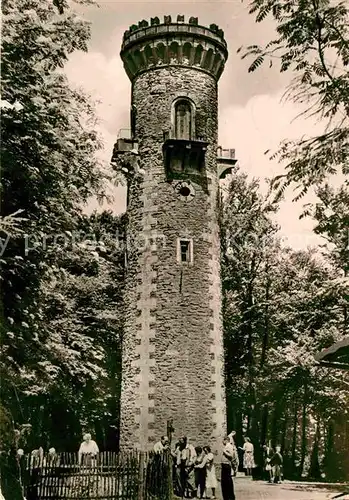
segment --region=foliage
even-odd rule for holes
[[[304,215],[310,215],[316,221],[316,225],[314,229],[315,233],[324,237],[328,244],[328,251],[336,267],[343,270],[345,275],[348,275],[349,252],[349,190],[347,186],[343,185],[336,190],[328,184],[326,184],[317,190],[318,201],[313,205],[307,205]]]
[[[296,141],[285,140],[273,157],[285,164],[286,173],[275,177],[273,184],[280,197],[286,187],[295,182],[300,191],[296,199],[304,195],[311,185],[320,184],[330,175],[339,171],[348,176],[349,168],[349,74],[348,70],[349,60],[349,11],[347,2],[332,0],[254,0],[250,4],[250,13],[256,15],[256,22],[262,22],[268,15],[274,19],[276,26],[276,38],[270,41],[263,47],[252,45],[246,48],[241,58],[255,56],[249,68],[249,72],[255,71],[267,59],[271,67],[276,59],[279,63],[281,72],[291,72],[293,79],[286,92],[286,98],[306,106],[305,114],[323,120],[325,130],[319,135],[308,138],[304,137]]]
[[[223,260],[222,264],[223,278],[223,287],[227,299],[224,320],[229,323],[239,324],[240,333],[245,340],[239,339],[237,346],[229,344],[231,351],[228,357],[234,367],[244,364],[254,364],[253,355],[251,348],[253,324],[256,320],[256,312],[253,295],[257,279],[261,272],[265,261],[269,258],[270,248],[270,241],[274,238],[277,228],[271,223],[269,216],[277,209],[267,198],[263,199],[258,192],[259,185],[257,180],[253,179],[249,184],[246,175],[237,173],[231,181],[223,209],[222,226],[222,240]],[[245,343],[250,342],[250,347]],[[241,313],[236,310],[237,306]],[[229,365],[227,369],[229,374]]]
[[[118,426],[123,313],[124,253],[119,237],[122,232],[122,221],[107,212],[100,215],[94,214],[89,218],[84,218],[80,226],[86,237],[69,252],[62,253],[60,268],[56,268],[48,278],[42,291],[44,303],[45,331],[45,368],[49,394],[55,398],[55,405],[59,401],[74,414],[79,428],[96,432],[102,446],[109,440],[109,446],[117,447],[117,437],[115,430]]]
[[[93,103],[81,90],[71,88],[63,71],[64,64],[74,50],[87,50],[90,26],[75,13],[70,2],[46,0],[5,0],[2,5],[3,22],[2,45],[2,172],[1,263],[2,267],[1,312],[2,355],[1,362],[2,394],[17,422],[33,422],[32,439],[44,439],[42,432],[45,417],[53,425],[68,411],[70,401],[75,409],[90,397],[93,401],[81,410],[81,418],[95,419],[96,380],[101,379],[100,397],[111,388],[107,382],[111,367],[107,366],[108,347],[118,349],[120,332],[118,280],[114,285],[114,275],[120,272],[119,255],[113,247],[106,249],[85,247],[83,241],[73,241],[84,224],[90,230],[90,221],[82,215],[83,204],[92,196],[103,197],[104,184],[109,177],[108,170],[97,157],[102,145],[98,135]],[[109,226],[118,225],[119,221],[108,215]],[[77,419],[77,432],[81,432],[81,422]],[[107,316],[109,309],[115,311]]]
[[[82,431],[92,430],[102,448],[117,448],[123,314],[124,250],[120,243],[124,230],[125,218],[106,213],[87,217],[82,214],[82,205],[92,194],[101,195],[106,173],[96,157],[100,145],[93,108],[87,96],[70,88],[61,69],[70,52],[77,49],[86,50],[90,30],[63,1],[9,0],[3,3],[4,24],[3,43],[3,196],[2,237],[2,357],[1,361],[2,395],[7,407],[0,416],[10,428],[9,446],[13,446],[13,420],[25,430],[16,444],[26,448],[55,446],[59,450],[76,450]],[[347,224],[347,192],[342,188],[337,192],[325,185],[319,190],[319,204],[308,211],[317,221],[316,231],[327,237],[334,249],[321,260],[311,251],[297,252],[283,248],[277,238],[277,229],[270,219],[278,206],[258,193],[258,182],[238,173],[231,182],[222,209],[222,270],[224,301],[224,321],[229,424],[237,430],[239,439],[248,431],[255,442],[281,442],[291,471],[301,475],[306,469],[306,462],[311,456],[312,473],[318,474],[321,456],[321,468],[328,473],[331,464],[336,464],[332,478],[343,463],[340,447],[335,459],[335,438],[344,408],[348,408],[347,375],[318,368],[314,355],[343,336],[346,325],[348,283],[343,274],[347,268],[347,248],[344,235]],[[306,66],[312,77],[302,83],[304,91],[320,89],[322,109],[329,120],[348,107],[343,97],[347,87],[347,77],[318,71],[310,58],[302,69],[299,53],[291,56],[292,47],[301,47],[301,29],[293,42],[289,37],[287,22],[296,22],[301,11],[304,15],[306,56],[312,51],[320,56],[318,39],[316,53],[312,50],[310,2],[283,4],[273,14],[281,24],[279,46],[284,52],[284,69],[294,69],[304,77]],[[336,28],[346,37],[346,28],[324,2],[318,14],[331,23],[320,34],[320,46],[333,43]],[[307,178],[309,183],[324,178],[326,171],[321,162],[316,166],[319,177],[306,167],[305,142],[301,147],[304,162],[291,166],[285,182]],[[340,141],[326,137],[321,143],[310,164],[330,146],[338,156]],[[130,156],[126,162],[115,165],[115,169],[142,175]],[[346,44],[334,46],[346,66]],[[328,98],[337,92],[338,104],[333,106]],[[262,11],[265,0],[253,2]],[[335,131],[346,131],[344,121]],[[340,14],[346,15],[342,4]]]
[[[318,473],[320,465],[316,459],[329,457],[325,442],[329,427],[338,424],[349,405],[347,389],[348,378],[344,373],[320,368],[315,358],[318,352],[343,337],[344,304],[349,294],[348,283],[329,259],[321,260],[316,252],[310,250],[297,252],[281,246],[269,217],[271,211],[268,202],[259,195],[257,183],[247,183],[243,176],[238,176],[232,181],[223,211],[223,236],[227,227],[234,225],[234,233],[241,237],[223,256],[224,326],[225,332],[228,414],[229,427],[236,429],[239,441],[245,432],[254,440],[257,461],[262,461],[258,444],[271,440],[273,446],[281,442],[285,456],[286,475],[298,477],[308,473],[308,464],[312,455],[312,474]],[[343,445],[336,443],[337,469],[331,467],[331,459],[321,470],[333,479],[346,477],[344,472],[340,477],[338,464],[344,464]]]
[[[109,213],[80,218],[80,233],[75,233],[56,249],[56,260],[42,279],[37,305],[40,319],[37,337],[29,344],[24,345],[22,336],[13,338],[7,354],[21,353],[20,362],[14,367],[5,358],[6,368],[13,372],[16,383],[14,394],[12,383],[7,391],[13,414],[18,421],[23,419],[33,426],[33,436],[30,442],[33,446],[52,445],[65,449],[75,449],[83,430],[91,430],[98,435],[101,445],[111,439],[117,445],[115,430],[118,426],[122,329],[123,315],[124,252],[119,237],[122,232],[122,222]]]
[[[243,389],[239,393],[242,420],[247,415],[246,428],[261,442],[271,439],[272,444],[281,443],[285,454],[285,470],[287,475],[297,477],[304,475],[319,479],[320,471],[330,480],[348,478],[346,417],[349,407],[347,388],[348,378],[346,373],[320,369],[315,360],[315,354],[347,334],[349,285],[346,277],[348,270],[348,180],[337,190],[329,186],[328,180],[334,173],[348,175],[349,139],[349,28],[349,11],[346,3],[332,0],[253,0],[250,4],[250,13],[256,15],[256,22],[261,22],[269,15],[275,22],[276,36],[263,47],[252,45],[245,49],[242,58],[254,57],[248,72],[253,72],[267,60],[272,67],[276,61],[281,72],[289,72],[293,77],[283,97],[303,106],[303,115],[317,119],[323,124],[323,132],[313,137],[303,137],[295,141],[285,140],[271,158],[277,158],[285,167],[285,173],[274,178],[271,184],[279,201],[288,185],[295,184],[299,191],[294,200],[301,198],[311,186],[315,185],[318,202],[306,205],[303,216],[310,216],[316,221],[315,232],[327,239],[326,251],[321,255],[311,251],[295,252],[270,243],[270,252],[274,257],[259,273],[254,292],[254,316],[262,321],[254,321],[254,357],[263,352],[259,371],[252,372],[253,383],[256,388],[254,401],[249,401]],[[251,370],[241,373],[242,381],[251,380]],[[232,338],[241,335],[236,330],[229,333]],[[248,400],[250,407],[242,406]]]
[[[25,0],[9,0],[3,3],[2,70],[2,185],[2,236],[7,238],[9,217],[15,222],[14,214],[21,213],[20,230],[26,237],[11,237],[6,243],[6,250],[3,255],[3,302],[6,331],[10,325],[7,318],[16,325],[24,322],[35,329],[35,322],[28,316],[34,312],[25,312],[29,306],[35,306],[35,290],[51,256],[44,247],[45,241],[74,228],[76,217],[81,213],[81,204],[92,194],[100,193],[105,176],[96,154],[101,145],[95,130],[96,121],[93,109],[88,97],[81,92],[71,89],[61,69],[71,52],[77,49],[85,50],[89,34],[89,26],[68,9],[60,16],[51,1]],[[28,283],[32,286],[29,292]]]

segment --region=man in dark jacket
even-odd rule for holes
[[[236,470],[238,465],[238,457],[236,449],[234,445],[230,441],[228,435],[223,441],[223,445],[221,465],[221,484],[222,494],[223,500],[235,500],[235,496],[233,478],[234,470]]]
[[[280,446],[276,446],[276,450],[274,455],[271,457],[270,464],[273,468],[274,482],[276,484],[281,482],[281,474],[283,462],[283,458],[281,454],[281,448]]]

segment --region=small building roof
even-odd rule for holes
[[[336,368],[349,370],[349,336],[341,340],[333,344],[333,345],[317,354],[314,358],[319,361],[322,366],[326,366]]]

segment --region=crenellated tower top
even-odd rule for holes
[[[183,15],[178,15],[175,23],[170,16],[164,16],[164,21],[160,22],[159,17],[151,18],[150,23],[144,19],[136,25],[132,25],[124,34],[121,52],[121,56],[127,74],[131,81],[141,73],[158,67],[171,66],[191,66],[210,74],[218,81],[223,71],[225,63],[228,57],[227,45],[224,36],[224,32],[215,24],[205,27],[198,24],[198,18],[191,17],[187,24]]]

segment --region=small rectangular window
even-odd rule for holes
[[[188,241],[183,241],[183,239],[180,243],[181,249],[181,262],[189,262],[190,258],[189,252],[189,248],[190,242]]]
[[[193,244],[192,240],[188,239],[178,239],[177,244],[177,261],[180,263],[192,263],[193,259]]]

